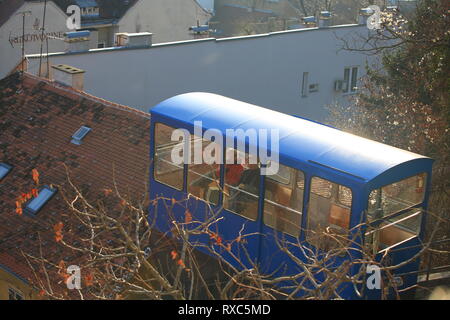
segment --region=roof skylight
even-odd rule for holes
[[[11,170],[12,168],[13,167],[5,163],[0,163],[0,180],[2,180]]]
[[[81,128],[76,131],[76,132],[72,137],[71,143],[78,145],[81,145],[84,138],[92,129],[88,127],[84,126],[81,127]]]
[[[27,204],[25,209],[27,213],[30,213],[34,215],[41,210],[41,209],[53,196],[56,193],[57,189],[46,186],[39,191],[39,192],[38,196],[32,200]]]

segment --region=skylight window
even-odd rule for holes
[[[72,137],[71,143],[78,145],[81,145],[84,138],[92,129],[88,127],[84,126],[81,127],[81,128],[76,131],[76,132]]]
[[[57,189],[48,187],[49,186],[44,186],[39,192],[38,196],[29,202],[28,203],[25,208],[26,212],[30,213],[34,215],[39,212],[42,208],[53,196],[56,193]]]
[[[4,163],[0,163],[0,181],[11,171],[12,167],[12,166],[9,165]]]

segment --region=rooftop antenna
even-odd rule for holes
[[[42,29],[41,40],[40,54],[39,67],[39,77],[41,77],[42,60],[43,48],[43,40],[45,36],[45,24],[46,16],[47,0],[45,0],[44,4],[43,21],[41,31]],[[48,54],[48,39],[46,39],[47,49],[47,77],[49,77]]]
[[[22,73],[24,72],[24,68],[25,50],[25,18],[27,15],[31,15],[33,13],[30,11],[20,11],[22,12],[18,12],[17,15],[22,15],[22,54],[21,65],[21,69]]]

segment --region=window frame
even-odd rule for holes
[[[357,86],[359,70],[359,65],[355,65],[353,66],[348,66],[344,67],[344,74],[343,83],[345,87],[342,91],[345,94],[353,94],[357,92]],[[346,77],[346,74],[348,70],[348,77]]]
[[[309,182],[308,195],[308,200],[306,209],[306,213],[305,230],[303,230],[305,235],[305,240],[308,244],[313,246],[313,244],[309,241],[308,236],[310,216],[311,212],[310,211],[311,196],[312,190],[312,186],[313,178],[318,178],[337,185],[338,187],[338,195],[335,200],[337,205],[345,207],[349,209],[349,220],[348,227],[346,232],[348,238],[351,234],[351,221],[353,210],[354,203],[355,199],[353,190],[350,186],[336,182],[318,175],[311,175]],[[339,187],[341,186],[345,187],[350,190],[351,194],[351,203],[350,207],[343,204],[338,200],[339,196]],[[318,194],[314,193],[315,195],[325,199],[330,199],[330,203],[333,197],[333,192],[331,191],[330,197],[324,197]],[[328,224],[327,227],[331,226],[331,224]],[[330,215],[329,213],[328,218],[329,220]],[[306,192],[306,187],[305,190]]]
[[[425,201],[426,195],[426,182],[428,178],[428,172],[421,172],[416,174],[409,176],[405,178],[379,187],[375,189],[371,189],[367,197],[367,224],[371,226],[375,224],[376,225],[380,223],[384,220],[394,218],[397,216],[401,215],[406,212],[415,208],[422,208]],[[419,202],[404,208],[396,211],[390,214],[374,220],[369,223],[368,219],[370,215],[369,212],[369,208],[370,194],[374,191],[391,185],[406,180],[422,174],[424,174],[424,187],[423,185],[424,190],[421,202]]]
[[[394,227],[399,229],[405,232],[413,234],[413,235],[405,239],[390,245],[386,245],[378,239],[376,246],[377,246],[375,253],[377,254],[399,245],[410,240],[419,236],[422,231],[421,221],[423,218],[423,209],[420,207],[413,207],[407,211],[403,211],[399,214],[394,217],[390,216],[389,218],[383,219],[378,219],[376,224],[374,227],[373,223],[369,223],[366,229],[370,229],[364,232],[364,242],[365,246],[370,245],[374,250],[374,235],[379,234],[382,230],[390,227]],[[411,218],[413,218],[418,215],[420,220],[417,231],[412,230],[400,224],[402,222]],[[400,217],[400,219],[393,222],[388,220],[396,217]],[[408,211],[413,211],[411,214],[407,215]],[[406,216],[401,218],[403,214]],[[382,244],[385,247],[381,247]]]
[[[355,92],[357,91],[357,85],[358,79],[359,67],[357,66],[353,66],[352,68],[351,66],[350,81],[350,92],[354,93]]]
[[[423,207],[426,199],[426,189],[427,181],[429,177],[428,172],[419,172],[419,173],[412,175],[397,181],[392,182],[369,191],[367,198],[366,230],[364,233],[364,244],[373,246],[373,238],[369,238],[377,232],[379,232],[383,229],[388,227],[393,226],[407,232],[413,232],[413,236],[399,242],[383,248],[380,247],[381,244],[378,240],[378,247],[376,252],[379,253],[391,248],[399,245],[416,237],[419,237],[422,232],[422,224],[424,211]],[[370,216],[368,208],[369,208],[370,194],[374,191],[385,187],[422,174],[424,175],[424,184],[423,186],[424,190],[422,200],[415,204],[396,211],[388,215],[369,221]],[[413,217],[418,214],[420,215],[420,219],[417,231],[412,231],[398,223]],[[394,219],[403,215],[405,216],[394,222],[389,221],[390,219]],[[419,212],[413,209],[417,209]],[[411,214],[407,214],[411,211]]]
[[[350,85],[349,87],[351,75],[351,67],[345,67],[344,70],[344,74],[343,83],[345,87],[342,91],[345,93],[349,93]],[[348,70],[348,74],[346,74],[347,72]]]
[[[308,97],[309,89],[309,72],[303,72],[302,77],[302,88],[301,95],[303,98]]]
[[[293,177],[291,174],[290,178],[289,183],[285,184],[277,180],[272,179],[268,176],[264,176],[264,190],[262,202],[263,203],[262,214],[262,221],[263,225],[275,231],[280,232],[299,239],[303,235],[302,225],[304,214],[305,197],[307,176],[304,170],[291,166],[279,162],[279,165],[282,165],[291,169],[291,172],[294,172],[294,181],[292,181]],[[266,187],[267,179],[271,180],[275,183],[277,183],[283,186],[289,186],[293,185],[292,191],[297,188],[300,189],[298,186],[297,176],[300,171],[303,176],[303,197],[302,202],[300,206],[300,213],[293,208],[282,205],[278,203],[273,200],[266,199]],[[275,226],[271,226],[265,223],[265,207],[266,201],[270,202],[273,205],[281,207],[285,210],[292,211],[300,215],[299,228],[298,235],[293,235],[285,231],[277,229]]]
[[[259,175],[258,188],[257,201],[258,203],[256,213],[256,218],[254,219],[237,212],[225,207],[225,200],[226,196],[224,193],[226,182],[226,177],[223,166],[225,164],[221,164],[221,176],[223,172],[223,179],[219,180],[224,182],[222,186],[221,184],[223,196],[221,197],[222,203],[219,199],[219,203],[223,208],[223,209],[233,214],[237,215],[250,221],[254,222],[258,221],[261,207],[260,204],[262,194],[261,181],[262,176],[261,171],[261,163],[258,155],[257,158],[258,159]],[[241,192],[249,194],[253,196],[250,192],[237,188],[237,186],[229,186],[232,188]],[[226,157],[226,145],[224,145],[223,156]],[[233,147],[233,150],[240,152],[240,151]],[[250,155],[249,151],[244,153],[247,155]]]
[[[173,127],[172,126],[162,122],[155,122],[153,132],[153,166],[152,164],[153,170],[153,180],[156,182],[171,188],[177,191],[178,191],[182,192],[186,190],[186,168],[187,164],[183,164],[183,181],[181,189],[179,189],[164,182],[159,180],[156,175],[157,170],[156,169],[157,146],[156,133],[157,125],[160,124],[164,125],[174,130],[178,129]]]
[[[43,185],[39,190],[38,193],[38,197],[31,199],[25,203],[24,208],[25,213],[30,214],[28,215],[36,216],[45,206],[54,196],[57,192],[59,190],[55,187],[52,187],[47,185]],[[34,200],[38,199],[44,189],[45,189],[51,192],[51,193],[48,197],[36,210],[29,207],[29,206]]]
[[[219,187],[219,192],[220,190],[218,202],[216,203],[211,202],[206,199],[198,197],[197,197],[199,201],[202,201],[208,204],[216,207],[221,205],[222,196],[220,196],[220,193],[222,193],[223,187],[221,183],[222,173],[222,169],[223,163],[219,163],[219,176],[214,179],[211,178],[212,182],[217,180],[217,184]],[[188,165],[187,163],[186,176],[186,192],[191,194],[193,194],[189,192],[189,174],[191,170],[189,170],[189,166],[192,165],[197,165],[193,163],[189,163]],[[198,137],[196,138],[201,139],[202,143],[202,153],[204,150],[203,142],[208,141],[211,143],[214,143],[214,141],[208,140],[203,137]],[[222,162],[224,162],[224,154],[225,148],[222,144]],[[193,142],[196,136],[195,135],[191,133],[190,138],[190,142]],[[202,177],[205,178],[203,174],[193,172],[193,173]],[[200,164],[205,166],[205,163]],[[194,150],[190,150],[191,153]],[[194,146],[190,144],[193,148]],[[191,156],[193,155],[192,153]]]
[[[2,175],[4,176],[0,176],[0,182],[4,180],[9,174],[12,171],[13,167],[13,166],[3,162],[1,162],[0,165],[0,167],[4,168],[7,171]]]

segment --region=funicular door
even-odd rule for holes
[[[266,175],[264,178],[264,196],[261,226],[261,244],[259,258],[261,270],[265,273],[275,276],[279,276],[297,273],[302,271],[301,266],[289,257],[290,253],[301,258],[299,247],[299,238],[301,231],[303,199],[304,195],[305,177],[303,172],[291,167],[279,164],[279,169],[277,173],[273,175]],[[289,249],[289,253],[283,250],[283,248]]]
[[[239,164],[235,158],[232,163],[226,163],[222,165],[220,159],[222,155],[216,148],[218,159],[202,159],[203,161],[194,161],[187,166],[187,192],[189,196],[188,209],[190,220],[204,222],[205,227],[199,235],[191,237],[191,241],[196,241],[200,244],[199,249],[211,255],[221,256],[229,263],[239,269],[252,268],[256,265],[259,248],[259,230],[258,211],[260,183],[260,171],[256,161],[254,165],[249,163]],[[199,138],[193,135],[193,140],[202,145],[202,155],[215,154],[211,150],[219,145],[212,144],[210,140]],[[238,151],[232,148],[226,150],[225,154],[229,157],[237,155]],[[244,152],[241,159],[248,160],[249,156]],[[223,180],[219,179],[223,174]]]

